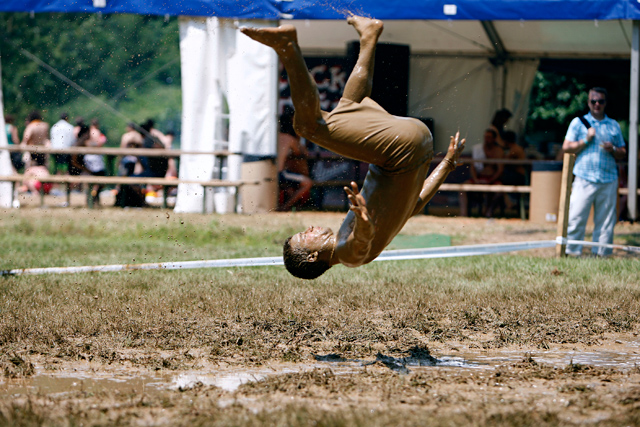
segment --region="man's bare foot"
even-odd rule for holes
[[[278,52],[287,48],[287,46],[291,46],[297,43],[297,37],[296,28],[292,25],[283,25],[275,28],[273,27],[260,28],[250,27],[241,27],[240,31],[249,37],[267,46],[271,47]]]
[[[353,26],[362,38],[374,37],[375,41],[379,37],[383,30],[383,22],[379,20],[353,15],[352,15],[347,18],[347,23]]]

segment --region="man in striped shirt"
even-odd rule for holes
[[[618,180],[618,169],[615,160],[626,157],[626,151],[619,124],[604,113],[607,103],[607,90],[596,86],[588,92],[589,113],[582,117],[577,117],[572,120],[563,143],[564,152],[576,153],[576,160],[573,172],[575,176],[571,193],[569,215],[568,240],[584,240],[585,230],[591,206],[594,210],[594,219],[593,241],[608,244],[613,243],[613,232],[617,216],[616,212]],[[580,256],[582,252],[582,245],[567,245],[566,254],[573,256]],[[593,254],[599,256],[608,256],[613,251],[609,248],[593,247]]]

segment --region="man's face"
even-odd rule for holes
[[[597,118],[604,116],[604,112],[606,105],[606,97],[601,93],[593,91],[589,91],[589,108],[592,115]]]
[[[291,239],[289,244],[293,247],[298,247],[307,249],[310,253],[316,251],[321,254],[327,251],[329,252],[333,251],[334,243],[334,236],[333,232],[330,228],[326,228],[310,226],[309,228],[302,232],[295,234]]]
[[[492,145],[496,143],[496,137],[493,132],[487,131],[486,131],[484,135],[484,143],[487,145]]]

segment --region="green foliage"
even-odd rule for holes
[[[561,141],[568,125],[572,118],[586,111],[588,86],[575,76],[562,74],[537,72],[533,83],[530,104],[530,112],[527,123],[527,134],[544,133],[544,139],[551,141]]]
[[[5,111],[16,116],[16,123],[22,132],[23,120],[30,110],[39,109],[50,123],[57,121],[61,112],[66,111],[71,117],[82,116],[87,120],[97,118],[111,145],[116,145],[127,121],[139,122],[152,117],[161,130],[177,129],[180,122],[181,103],[178,22],[176,18],[166,19],[159,17],[131,15],[71,14],[49,14],[1,13],[0,18],[0,38],[2,45],[2,74]],[[41,65],[34,57],[45,63],[110,107],[104,105],[88,97]],[[111,108],[123,114],[115,114]]]
[[[575,77],[537,72],[532,89],[535,101],[530,112],[530,118],[534,124],[537,121],[552,121],[564,126],[566,121],[571,119],[583,111],[587,103],[587,88],[585,83],[581,82]]]

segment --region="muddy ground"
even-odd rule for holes
[[[522,258],[507,258],[495,263],[471,259],[458,274],[466,280],[464,286],[422,285],[412,271],[376,270],[380,287],[358,289],[358,277],[335,276],[314,286],[257,272],[233,273],[211,281],[212,296],[198,294],[179,276],[164,289],[167,273],[149,273],[145,282],[134,276],[85,276],[65,283],[69,291],[55,290],[64,283],[51,279],[30,283],[23,293],[4,284],[0,363],[0,425],[298,425],[302,426],[473,425],[537,426],[544,425],[640,425],[640,299],[638,258],[620,253],[612,260],[582,260],[578,270],[571,261],[555,262],[553,248],[526,252],[536,266],[527,271]],[[453,245],[554,239],[555,224],[533,224],[516,220],[451,219],[424,216],[413,219],[405,229],[406,234],[439,233],[450,235]],[[343,214],[307,213],[303,214],[269,214],[250,220],[269,227],[292,222],[338,226]],[[638,224],[620,224],[615,233],[637,242],[640,231]],[[247,226],[248,217],[232,215],[219,218],[222,225]],[[196,273],[188,279],[201,287],[210,282],[209,277]],[[84,218],[86,214],[69,208],[52,214]],[[444,275],[450,266],[434,264],[434,274]],[[521,287],[500,289],[501,281],[521,283]],[[249,289],[249,284],[263,280],[270,285]],[[76,298],[75,306],[55,301]],[[502,269],[510,278],[500,279]],[[481,275],[484,268],[497,270]],[[26,209],[24,215],[38,216]]]

